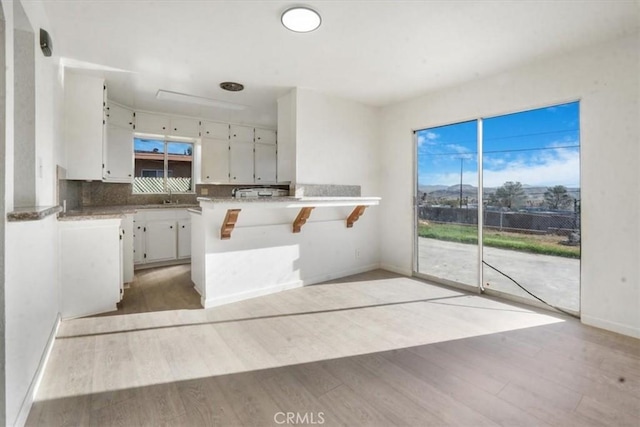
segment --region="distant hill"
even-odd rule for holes
[[[430,199],[457,200],[460,196],[460,184],[448,186],[442,185],[432,185],[420,186],[418,197],[422,198],[424,193]],[[531,186],[523,184],[523,191],[528,201],[535,202],[542,202],[544,199],[544,194],[549,187],[537,186]],[[472,185],[462,184],[462,197],[471,200],[477,200],[477,187]],[[568,193],[574,198],[580,198],[580,189],[567,187]],[[484,195],[485,199],[497,190],[497,187],[484,187]]]

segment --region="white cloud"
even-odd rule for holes
[[[420,131],[422,132],[418,132],[418,147],[420,147],[424,144],[431,145],[435,145],[434,141],[438,139],[440,135],[430,131]]]
[[[574,187],[579,186],[579,172],[580,168],[579,153],[577,150],[558,149],[554,150],[555,156],[550,155],[538,162],[532,163],[524,163],[520,161],[508,164],[505,168],[497,170],[485,170],[483,179],[485,187],[496,187],[501,185],[507,181],[518,181],[523,184],[535,186],[541,186],[564,185],[570,187]]]
[[[559,148],[547,152],[532,159],[523,156],[508,162],[496,158],[489,160],[485,158],[485,167],[483,175],[483,181],[484,187],[498,187],[509,181],[518,181],[525,185],[538,186],[564,185],[568,187],[579,187],[579,151],[574,149]],[[421,174],[419,180],[421,185],[454,185],[460,182],[460,172]],[[463,173],[463,183],[476,186],[478,181],[477,170],[470,170]]]

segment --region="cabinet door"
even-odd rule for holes
[[[255,182],[276,182],[276,166],[277,162],[276,155],[277,146],[270,144],[255,144]]]
[[[136,112],[135,119],[135,131],[140,132],[154,134],[164,135],[169,133],[170,124],[170,120],[168,116],[140,112]]]
[[[103,174],[103,151],[105,100],[105,92],[104,79],[93,77],[68,73],[65,77],[64,98],[65,140],[67,148],[67,179],[82,180],[102,180]]]
[[[234,125],[230,125],[230,140],[233,142],[254,142],[254,128],[250,127]]]
[[[144,230],[145,230],[145,221],[134,221],[133,236],[133,254],[134,264],[143,264],[145,260],[144,255],[145,250],[144,246],[145,236]]]
[[[266,129],[255,128],[255,143],[272,144],[276,144],[276,131],[272,130]]]
[[[229,182],[229,143],[228,139],[213,139],[203,138],[201,150],[201,180],[204,182]]]
[[[176,136],[191,137],[199,137],[199,131],[200,123],[198,119],[182,118],[171,118],[171,125],[169,134]]]
[[[176,227],[178,223],[174,220],[164,220],[160,221],[147,221],[146,225],[145,240],[146,262],[152,262],[172,260],[176,259],[177,251],[176,240],[177,232]]]
[[[191,225],[190,220],[178,220],[178,258],[189,258],[191,255]]]
[[[203,138],[221,139],[228,140],[229,138],[229,124],[224,123],[212,122],[208,122],[204,121],[206,122],[202,122],[202,130],[201,134]]]
[[[254,143],[238,142],[230,144],[230,183],[240,183],[242,184],[253,183],[254,179],[254,160],[253,155],[254,147]]]
[[[129,283],[133,281],[134,273],[134,228],[133,215],[126,215],[122,221],[123,239],[123,283]]]
[[[134,163],[133,156],[133,133],[132,129],[109,124],[106,126],[105,153],[104,180],[110,182],[118,182],[131,183],[132,181]]]
[[[129,129],[133,129],[133,111],[115,104],[108,104],[106,110],[106,120],[107,124],[113,125]]]

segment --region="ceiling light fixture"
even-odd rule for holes
[[[294,7],[287,10],[282,14],[281,19],[282,24],[288,29],[295,32],[300,32],[302,33],[314,31],[320,26],[322,21],[320,15],[315,10],[305,7]]]
[[[241,84],[236,82],[224,82],[220,83],[220,88],[224,89],[223,90],[235,92],[244,90],[244,85]]]
[[[229,109],[234,110],[243,110],[249,108],[245,105],[238,104],[219,100],[181,93],[163,90],[158,90],[156,97],[157,99],[187,103],[205,106]]]

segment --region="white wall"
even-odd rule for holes
[[[202,203],[202,216],[192,223],[192,233],[201,239],[201,246],[193,245],[193,256],[203,261],[197,274],[204,280],[204,304],[206,308],[306,285],[317,283],[378,268],[379,251],[377,247],[375,211],[379,206],[371,206],[352,228],[347,228],[346,219],[355,206],[316,206],[299,233],[292,233],[292,225],[300,210],[299,206],[290,206],[285,202],[236,202],[231,200],[226,203]],[[230,239],[220,240],[220,226],[223,222],[228,209],[241,209]],[[198,254],[198,250],[205,252]]]
[[[306,184],[323,184],[362,185],[362,195],[378,196],[379,184],[378,177],[379,161],[377,145],[378,131],[378,110],[355,102],[335,97],[324,95],[309,89],[297,88],[296,93],[296,182]]]
[[[10,425],[23,422],[31,403],[34,382],[49,339],[57,323],[60,304],[59,298],[57,238],[57,222],[54,216],[40,221],[13,223],[5,223],[5,325],[6,379],[5,383],[6,399],[6,423]],[[55,56],[55,30],[48,25],[41,1],[23,2],[23,6],[35,33],[36,147],[36,202],[40,205],[53,205],[55,201],[55,164],[62,161],[62,138],[60,125],[62,121],[62,82],[59,76],[58,57],[47,58],[42,55],[39,45],[39,28],[46,28],[52,36]],[[13,117],[13,51],[7,48],[7,105],[6,156],[4,166],[6,211],[13,210],[13,183],[14,142],[11,124]],[[3,0],[2,5],[4,12],[10,11],[7,24],[8,34],[12,31],[12,3]],[[41,163],[42,174],[37,173]],[[5,222],[7,212],[2,212]]]
[[[58,281],[57,232],[57,221],[54,215],[40,221],[8,223],[6,230],[7,246],[6,269],[6,369],[7,423],[13,425],[26,401],[24,411],[28,411],[33,396],[28,396],[50,337],[57,322],[59,307],[60,293]]]
[[[453,88],[447,89],[382,109],[380,151],[385,167],[381,169],[381,262],[384,267],[407,274],[412,270],[413,244],[413,148],[412,130],[540,107],[579,99],[581,115],[582,234],[581,297],[582,319],[585,323],[634,336],[640,337],[640,230],[638,216],[640,197],[639,103],[640,93],[640,35],[603,44]]]

